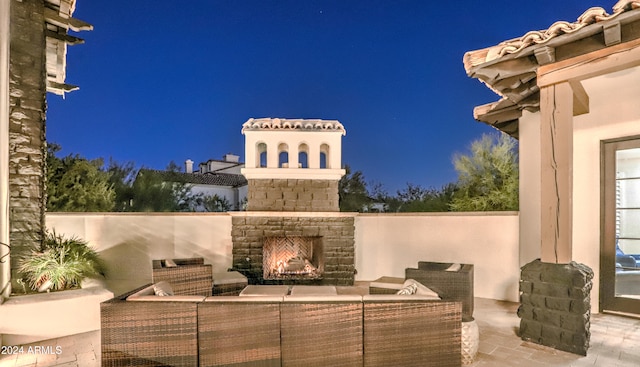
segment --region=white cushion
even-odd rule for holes
[[[166,259],[165,262],[165,267],[177,267],[177,265],[174,260],[170,259]]]
[[[337,291],[335,286],[314,286],[296,285],[291,288],[290,294],[296,296],[318,296],[333,295],[337,295]]]
[[[153,285],[154,292],[156,296],[173,296],[174,294],[173,290],[169,283],[165,281],[161,281]]]
[[[417,285],[414,283],[410,283],[405,286],[404,286],[399,290],[395,293],[398,295],[412,295],[416,293],[417,289]]]
[[[411,294],[424,296],[431,297],[434,299],[441,299],[438,294],[434,291],[413,279],[408,279],[403,283],[403,288],[404,288],[410,285],[415,285],[415,292]]]
[[[445,271],[452,271],[456,272],[460,270],[462,266],[462,265],[458,263],[453,263],[455,264],[451,264]]]
[[[249,285],[240,292],[239,296],[284,296],[289,294],[289,286],[285,285]]]

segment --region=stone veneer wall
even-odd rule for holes
[[[518,315],[521,319],[520,328],[520,334],[522,339],[576,354],[585,355],[589,346],[590,334],[590,293],[592,286],[593,271],[587,266],[573,262],[566,264],[544,263],[538,259],[522,267],[520,284],[521,298],[521,304],[518,310]]]
[[[232,217],[233,269],[241,272],[247,276],[251,284],[316,284],[339,285],[353,285],[355,276],[354,241],[354,217],[342,216],[287,216],[284,212],[282,216],[236,216]],[[263,242],[265,237],[282,237],[285,236],[299,236],[322,237],[324,253],[324,271],[323,278],[318,280],[263,280]]]
[[[12,0],[10,5],[11,13],[10,31],[11,35],[10,46],[10,100],[9,143],[10,229],[11,253],[13,259],[27,248],[41,241],[45,225],[45,209],[46,205],[45,184],[45,124],[46,102],[45,35],[44,0],[28,0],[18,1]],[[16,262],[12,260],[12,269],[16,267]]]
[[[291,179],[248,179],[247,211],[284,211],[307,212],[339,212],[338,191],[338,180],[330,180]]]

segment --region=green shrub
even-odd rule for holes
[[[37,290],[45,285],[44,289],[61,290],[79,287],[81,281],[87,277],[105,274],[105,267],[97,252],[88,246],[87,242],[74,237],[67,238],[54,232],[47,232],[41,245],[26,255],[20,258],[18,262],[18,270],[32,289]]]

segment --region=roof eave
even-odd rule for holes
[[[621,31],[625,25],[640,21],[640,10],[634,12],[640,5],[640,1],[621,1],[613,7],[619,11],[611,15],[602,16],[603,8],[590,8],[578,19],[583,22],[585,15],[592,15],[592,23],[580,26],[577,30],[564,34],[556,34],[542,42],[535,42],[513,53],[504,53],[505,46],[524,40],[531,32],[519,39],[513,39],[491,47],[465,53],[463,60],[466,73],[469,77],[476,78],[501,97],[500,101],[477,107],[474,111],[474,118],[508,133],[514,137],[518,137],[518,119],[513,117],[525,109],[536,112],[539,108],[539,89],[537,85],[537,71],[540,66],[556,62],[556,56],[565,59],[638,38],[640,38],[640,31],[635,31],[633,27],[626,27],[625,34]],[[589,47],[579,47],[573,54],[557,55],[556,49],[583,43]]]

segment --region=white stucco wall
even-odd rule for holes
[[[640,104],[637,99],[640,94],[640,67],[586,80],[582,83],[589,97],[589,113],[574,117],[573,126],[573,230],[572,237],[574,261],[588,265],[594,272],[593,289],[591,294],[592,312],[599,311],[599,283],[601,215],[600,209],[601,183],[600,167],[601,151],[601,141],[610,139],[640,135]],[[524,113],[520,123],[520,174],[521,258],[525,260],[535,256],[536,246],[539,254],[540,177],[539,168],[540,133],[539,128],[539,113],[532,114]]]
[[[540,118],[539,113],[532,114],[524,110],[519,122],[519,202],[520,216],[519,220],[520,262],[521,266],[541,257],[541,236],[540,232],[541,224],[541,209],[540,204],[541,196],[540,165]]]
[[[475,296],[495,299],[517,301],[519,273],[518,252],[518,215],[514,212],[501,213],[370,214],[358,215],[355,220],[356,280],[374,280],[381,276],[393,276],[404,277],[404,268],[417,266],[417,261],[435,261],[469,263],[474,264]],[[214,272],[223,271],[232,266],[231,217],[228,213],[116,214],[76,214],[48,213],[46,226],[61,234],[76,235],[88,241],[102,254],[109,267],[107,284],[114,293],[119,294],[151,281],[151,259],[203,257],[206,263],[212,263]]]
[[[640,67],[629,71],[621,72],[584,81],[583,84],[590,98],[590,114],[574,117],[574,179],[573,246],[574,260],[588,265],[595,271],[594,286],[592,293],[592,309],[598,309],[599,292],[600,240],[600,179],[600,141],[609,139],[640,135],[640,104],[637,99],[640,94]]]
[[[488,298],[502,300],[519,301],[518,285],[520,276],[518,242],[518,216],[516,212],[487,213],[369,214],[364,214],[356,216],[356,258],[357,280],[373,280],[383,276],[404,277],[404,270],[408,267],[416,267],[418,261],[455,262],[474,264],[474,291],[476,297]]]
[[[151,264],[153,259],[203,257],[206,263],[212,264],[214,273],[226,271],[232,264],[231,217],[225,213],[173,213],[169,214],[151,213],[117,213],[95,214],[49,213],[46,217],[46,225],[49,230],[54,230],[59,234],[75,235],[87,241],[99,252],[108,265],[107,285],[114,293],[119,294],[138,286],[151,282]]]

